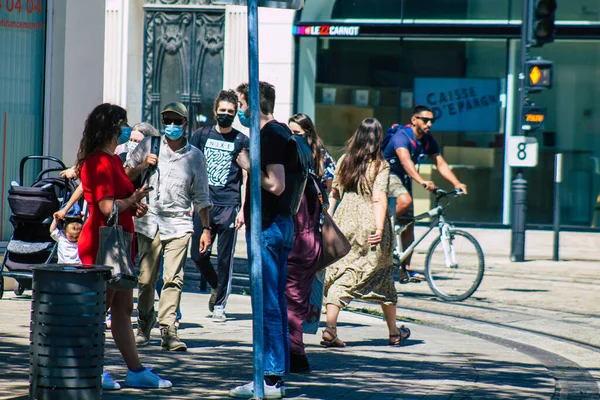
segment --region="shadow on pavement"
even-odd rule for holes
[[[516,361],[508,363],[490,360],[475,352],[470,354],[445,353],[433,355],[416,351],[419,340],[408,340],[409,348],[415,348],[412,353],[404,347],[396,348],[386,346],[384,341],[368,341],[352,342],[350,347],[333,351],[313,346],[308,347],[308,355],[313,369],[312,373],[303,375],[293,374],[287,378],[287,398],[318,399],[396,399],[434,396],[438,398],[475,398],[497,399],[518,398],[509,394],[518,394],[519,398],[535,397],[539,389],[549,385],[545,369]],[[251,345],[230,340],[191,338],[185,340],[190,350],[186,353],[161,351],[155,336],[152,344],[139,350],[141,358],[146,365],[153,366],[161,376],[173,380],[173,389],[143,391],[131,389],[105,393],[104,399],[131,398],[153,398],[176,399],[190,398],[217,399],[227,398],[227,390],[252,379],[252,360]],[[21,395],[27,388],[28,377],[29,347],[22,338],[5,336],[0,343],[1,388],[4,395],[19,390]],[[108,339],[105,363],[118,381],[124,381],[125,367],[113,341]]]

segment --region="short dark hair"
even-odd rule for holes
[[[271,114],[274,112],[275,98],[276,100],[275,88],[272,84],[268,83],[269,82],[259,81],[260,103],[260,109],[261,113],[265,115]],[[248,95],[249,87],[248,83],[242,83],[235,89],[240,95],[244,96],[245,100],[249,103],[249,97]]]
[[[433,112],[429,107],[422,105],[418,105],[414,107],[412,115],[416,115],[421,113],[425,111],[433,113]]]
[[[235,109],[237,113],[238,105],[238,97],[235,91],[233,90],[220,90],[214,102],[213,111],[217,111],[219,103],[222,101],[224,101],[235,105]]]
[[[65,230],[69,225],[74,224],[78,224],[82,225],[83,224],[83,220],[82,217],[78,216],[70,216],[65,218],[63,222],[63,228],[61,229]]]

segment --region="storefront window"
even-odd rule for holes
[[[501,222],[502,209],[504,92],[506,72],[506,41],[438,41],[416,40],[393,41],[373,40],[322,40],[318,50],[315,118],[318,131],[334,156],[340,156],[345,142],[365,117],[376,117],[386,129],[394,123],[405,124],[409,122],[413,105],[424,104],[434,109],[439,125],[433,129],[433,134],[440,146],[442,154],[451,165],[456,175],[471,188],[471,195],[455,202],[452,215],[453,220],[475,222]],[[426,160],[420,166],[421,172],[445,188],[449,185]],[[423,189],[415,188],[416,212],[424,211],[432,204],[429,196]]]
[[[0,55],[0,146],[1,203],[0,208],[0,238],[5,241],[11,237],[12,229],[9,219],[10,211],[7,200],[7,193],[12,181],[19,180],[19,163],[22,157],[29,155],[40,155],[42,150],[44,59],[46,8],[46,1],[28,2],[7,2],[0,8]],[[33,167],[26,172],[26,184],[31,184],[35,172]]]
[[[459,20],[472,19],[507,19],[510,14],[509,5],[509,0],[428,0],[424,1],[406,0],[380,0],[376,1],[368,0],[338,1],[333,8],[332,19],[354,18],[359,19],[419,19],[428,20],[451,19]]]
[[[563,154],[563,181],[561,195],[562,225],[583,226],[592,227],[596,208],[600,208],[600,88],[597,84],[600,80],[600,41],[558,41],[537,49],[532,49],[531,54],[554,62],[554,77],[552,89],[536,94],[530,94],[529,99],[536,104],[547,108],[547,116],[544,130],[533,134],[539,144],[539,163],[537,167],[525,169],[525,176],[529,183],[528,198],[528,222],[535,224],[551,224],[553,220],[553,190],[555,154],[559,153]],[[600,217],[596,223],[600,223]]]
[[[569,0],[568,2],[562,1],[557,1],[556,19],[560,21],[600,21],[600,3],[596,0]],[[522,0],[511,0],[511,19],[516,20],[521,20],[522,8]]]

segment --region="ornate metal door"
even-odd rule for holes
[[[224,24],[225,19],[224,8],[210,5],[211,0],[147,0],[145,7],[144,83],[143,119],[161,130],[160,112],[166,104],[176,101],[184,103],[189,112],[188,136],[201,126],[215,123],[212,110],[214,99],[223,84],[223,58]]]

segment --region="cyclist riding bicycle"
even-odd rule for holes
[[[413,216],[412,185],[412,179],[429,191],[433,191],[436,187],[433,181],[427,181],[419,173],[415,165],[419,163],[422,156],[427,155],[442,176],[456,188],[462,190],[466,195],[468,187],[459,181],[449,167],[447,163],[440,154],[438,144],[430,132],[432,126],[435,121],[432,110],[425,106],[419,105],[414,108],[410,123],[404,126],[394,125],[389,129],[382,142],[383,156],[389,162],[391,170],[389,188],[389,195],[396,198],[396,220],[401,224],[409,224],[402,233],[402,245],[405,250],[414,240],[414,222],[409,218]],[[410,256],[403,263],[400,278],[401,283],[424,281],[424,276],[410,270]]]

